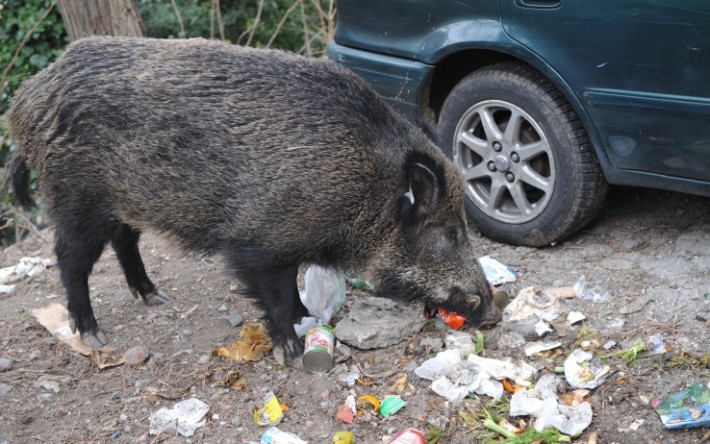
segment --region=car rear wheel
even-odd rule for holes
[[[451,92],[444,103],[437,128],[442,148],[462,171],[466,185],[466,211],[481,233],[495,240],[511,244],[540,247],[564,240],[584,226],[598,214],[606,194],[607,184],[586,133],[579,119],[559,90],[538,72],[522,64],[504,63],[490,66],[469,74]]]

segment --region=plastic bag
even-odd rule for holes
[[[318,266],[310,266],[306,271],[304,278],[305,282],[305,286],[304,290],[300,292],[300,297],[303,304],[308,310],[311,317],[304,318],[301,323],[294,326],[299,337],[304,336],[311,327],[318,325],[325,325],[329,323],[334,313],[338,311],[342,306],[345,300],[345,279],[343,274],[329,269]]]

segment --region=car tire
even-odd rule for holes
[[[540,73],[525,65],[514,63],[499,63],[473,72],[458,83],[445,100],[437,127],[437,137],[442,149],[464,174],[466,189],[466,212],[482,234],[494,240],[509,244],[536,247],[546,246],[565,240],[592,220],[598,213],[603,203],[608,186],[586,132],[577,115],[560,91]]]

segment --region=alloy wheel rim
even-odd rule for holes
[[[501,100],[488,100],[477,103],[462,116],[455,130],[453,161],[462,171],[465,179],[467,195],[481,211],[495,220],[510,224],[520,224],[528,222],[541,215],[549,205],[554,189],[556,174],[554,157],[549,141],[537,121],[517,105]]]

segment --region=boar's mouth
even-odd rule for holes
[[[492,301],[492,296],[489,289],[486,288],[484,295],[477,292],[466,292],[460,288],[452,288],[448,301],[442,304],[443,307],[466,315],[470,324],[476,327],[493,326],[497,324],[502,318],[502,313]]]

